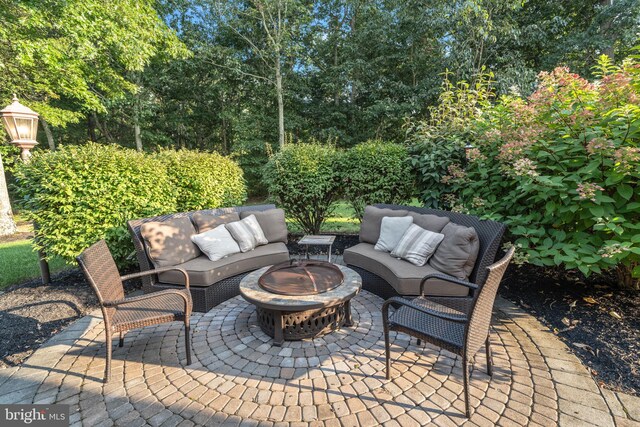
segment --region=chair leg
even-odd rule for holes
[[[386,324],[384,324],[384,329],[385,347],[386,369],[386,379],[390,379],[390,347],[389,336],[389,332],[388,328]]]
[[[106,362],[104,378],[104,383],[109,382],[111,375],[111,370],[112,348],[112,337],[110,331],[106,331]]]
[[[119,337],[119,342],[118,346],[121,347],[123,347],[124,343],[124,336],[123,332],[120,332]]]
[[[469,391],[469,384],[470,380],[469,375],[469,364],[464,356],[462,365],[463,371],[464,390],[465,408],[465,414],[468,419],[472,415],[470,414]]]
[[[185,345],[187,361],[187,365],[191,365],[192,363],[191,355],[190,336],[190,328],[189,324],[185,321]]]
[[[486,353],[487,373],[490,376],[492,376],[493,370],[493,366],[492,355],[490,345],[490,340],[488,335],[485,343]]]

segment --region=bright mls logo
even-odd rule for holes
[[[0,426],[5,427],[22,427],[26,426],[37,427],[65,427],[69,426],[69,405],[56,404],[52,405],[0,405]]]

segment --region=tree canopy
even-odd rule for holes
[[[250,191],[260,191],[256,181],[266,160],[267,146],[276,149],[285,139],[295,141],[316,139],[347,148],[370,138],[404,142],[408,118],[427,118],[441,91],[442,75],[448,69],[450,80],[471,80],[480,73],[493,72],[498,93],[518,92],[526,96],[534,90],[537,74],[563,64],[588,77],[598,56],[605,53],[615,60],[629,54],[638,37],[640,3],[636,0],[586,0],[574,3],[549,0],[316,0],[160,0],[154,1],[0,0],[0,100],[8,101],[13,91],[43,116],[57,142],[74,145],[90,140],[154,150],[158,147],[182,147],[215,150],[238,157],[251,184]]]

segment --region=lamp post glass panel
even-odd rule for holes
[[[26,162],[31,155],[29,150],[37,144],[36,138],[38,121],[38,114],[20,103],[15,95],[14,95],[12,104],[0,111],[3,121],[4,126],[9,135],[11,144],[15,145],[21,149],[21,159]]]

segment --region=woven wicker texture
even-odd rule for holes
[[[478,350],[485,344],[488,374],[492,373],[492,365],[488,335],[493,306],[499,285],[506,269],[515,251],[513,246],[502,259],[488,267],[484,286],[480,287],[470,283],[468,287],[477,288],[469,298],[450,299],[450,304],[442,305],[432,299],[423,296],[410,300],[399,297],[393,297],[384,303],[382,310],[386,352],[386,372],[389,379],[390,364],[389,331],[399,331],[426,341],[462,356],[466,413],[466,417],[470,416],[468,388],[469,378],[469,362],[473,360]],[[390,314],[390,307],[398,308]]]
[[[102,306],[106,302],[118,301],[124,299],[124,288],[115,262],[110,254],[108,247],[105,241],[101,240],[85,250],[81,256],[80,263],[88,276],[87,272],[90,272],[91,277],[90,281]],[[108,312],[111,314],[116,310],[112,308],[108,308]]]
[[[179,290],[171,289],[158,292],[148,295],[126,298],[124,294],[123,280],[146,276],[153,273],[148,272],[136,273],[121,277],[105,241],[101,240],[85,250],[77,259],[87,279],[96,293],[103,313],[105,328],[107,357],[104,378],[107,383],[111,373],[112,333],[120,332],[120,347],[124,342],[123,332],[132,329],[174,321],[183,321],[185,325],[185,343],[187,358],[187,364],[191,364],[189,321],[192,309],[192,303],[187,273],[180,269],[185,278],[185,287]],[[165,271],[173,268],[163,268],[154,271]]]
[[[143,299],[131,298],[119,305],[113,317],[112,324],[113,331],[124,331],[144,326],[180,320],[184,320],[185,307],[185,303],[190,297],[187,289],[165,292],[161,292],[153,295],[153,298],[145,298]]]
[[[276,208],[273,204],[262,205],[231,207],[170,214],[154,217],[131,220],[126,223],[133,241],[141,272],[156,271],[146,251],[143,239],[140,232],[140,226],[145,223],[153,221],[163,221],[180,217],[191,217],[196,213],[216,215],[235,212],[250,211],[263,211]],[[195,287],[190,289],[193,302],[193,310],[200,312],[206,312],[215,306],[239,294],[239,284],[241,280],[247,273],[224,279],[208,287]],[[157,274],[150,274],[142,278],[144,293],[150,293],[167,289],[183,289],[183,286],[158,282]]]

